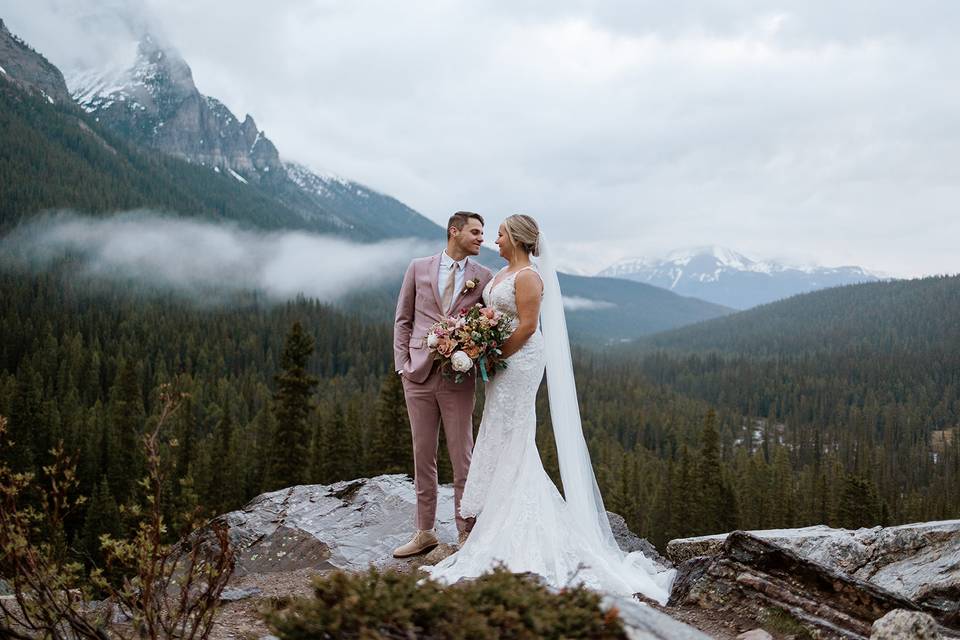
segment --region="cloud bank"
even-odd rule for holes
[[[374,244],[358,244],[323,235],[300,232],[252,232],[231,225],[168,217],[148,211],[136,211],[105,218],[89,218],[66,213],[42,218],[15,231],[0,241],[0,250],[41,270],[68,253],[79,260],[79,275],[101,279],[138,282],[149,287],[180,292],[206,302],[222,302],[239,292],[257,290],[276,302],[302,295],[330,303],[349,293],[379,287],[386,283],[399,280],[410,258],[428,251],[421,243],[410,240],[387,241]]]

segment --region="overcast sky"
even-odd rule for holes
[[[494,223],[513,212],[532,213],[572,266],[591,272],[626,256],[655,256],[694,245],[719,244],[756,258],[831,265],[855,264],[897,276],[960,272],[960,3],[951,0],[655,1],[594,2],[326,0],[284,0],[268,3],[245,0],[0,0],[0,19],[65,70],[129,55],[130,29],[146,23],[176,46],[192,68],[199,90],[222,100],[239,115],[251,114],[285,157],[348,177],[395,196],[437,222],[459,208],[481,211]]]

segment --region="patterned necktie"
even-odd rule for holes
[[[442,295],[442,301],[444,315],[449,315],[454,299],[456,276],[459,269],[459,265],[457,262],[453,262],[450,266],[449,273]]]

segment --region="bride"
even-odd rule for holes
[[[477,576],[501,563],[514,573],[533,572],[557,588],[580,583],[597,590],[628,596],[638,592],[665,604],[675,572],[661,569],[639,552],[623,553],[614,540],[594,475],[582,431],[560,289],[554,264],[533,217],[513,214],[501,224],[496,242],[508,264],[484,287],[483,302],[513,316],[513,332],[501,348],[508,366],[486,384],[484,411],[460,507],[462,518],[476,517],[476,524],[458,551],[434,566],[423,567],[437,580],[446,583]],[[562,497],[544,469],[536,445],[535,398],[545,371],[564,493]],[[540,255],[536,266],[530,259]]]

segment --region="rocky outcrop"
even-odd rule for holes
[[[794,552],[800,556],[894,593],[936,613],[939,619],[951,622],[960,621],[960,520],[945,521],[853,530],[835,529],[825,526],[749,532],[755,536]],[[667,546],[666,555],[677,564],[696,556],[714,556],[722,551],[728,534],[673,540]]]
[[[220,101],[200,94],[194,82],[191,69],[172,47],[163,46],[147,34],[139,43],[136,61],[131,68],[118,71],[90,71],[71,77],[71,83],[77,103],[100,122],[134,141],[195,163],[207,165],[234,176],[238,181],[259,181],[262,172],[279,171],[282,167],[276,147],[257,127],[252,117],[248,115],[241,121]]]
[[[717,553],[690,558],[678,567],[678,575],[672,591],[669,606],[691,605],[719,611],[774,611],[814,634],[848,638],[868,638],[873,622],[894,609],[913,611],[925,609],[930,613],[937,614],[930,606],[921,605],[893,592],[812,560],[773,542],[744,532],[733,532],[727,536]]]
[[[453,514],[453,494],[451,486],[441,486],[439,491],[437,531],[442,543],[434,556],[401,561],[392,558],[393,549],[409,539],[413,527],[416,499],[412,481],[405,475],[384,475],[378,477],[320,485],[297,486],[258,496],[242,509],[221,516],[218,520],[228,526],[237,557],[235,577],[242,585],[227,592],[227,601],[258,597],[257,591],[269,592],[270,575],[288,575],[305,570],[324,571],[334,569],[361,571],[372,565],[409,570],[453,551],[457,537]],[[616,607],[626,626],[628,638],[639,640],[707,640],[708,636],[652,607],[622,598],[606,597],[603,605],[606,609]],[[615,514],[610,514],[614,531],[620,545],[630,550],[652,548],[648,542],[633,535]]]
[[[363,570],[371,565],[383,567],[399,564],[392,557],[393,550],[408,540],[412,532],[416,506],[416,498],[412,481],[406,474],[395,474],[335,483],[331,485],[302,485],[260,495],[240,510],[223,515],[218,519],[229,527],[231,539],[237,553],[237,574],[300,570],[305,568],[326,569]],[[451,486],[441,486],[439,490],[437,531],[442,543],[453,546],[457,539]],[[613,529],[620,545],[626,550],[655,550],[648,542],[635,536],[617,514],[610,514]]]
[[[10,81],[28,91],[38,93],[52,103],[70,104],[72,101],[63,76],[59,69],[7,29],[2,19],[0,19],[0,81]]]
[[[822,527],[725,535],[672,541],[667,555],[681,562],[669,605],[663,611],[629,600],[605,598],[604,607],[617,607],[628,626],[630,638],[703,638],[701,634],[670,614],[702,626],[703,617],[735,620],[731,628],[794,626],[798,632],[821,637],[868,638],[874,622],[893,610],[930,613],[942,625],[952,626],[948,603],[956,604],[948,578],[956,579],[956,523],[946,522],[850,532]],[[326,485],[298,486],[261,495],[239,510],[219,517],[228,526],[237,554],[237,579],[240,587],[270,592],[273,581],[334,569],[360,571],[371,565],[410,571],[455,551],[452,487],[440,486],[437,529],[442,544],[431,554],[411,560],[393,560],[392,549],[408,540],[413,528],[416,499],[412,481],[407,475],[386,475]],[[665,564],[648,542],[631,533],[620,516],[608,513],[615,536],[624,550],[641,550]],[[950,629],[937,625],[937,632],[950,638]],[[944,578],[930,583],[931,576]]]

